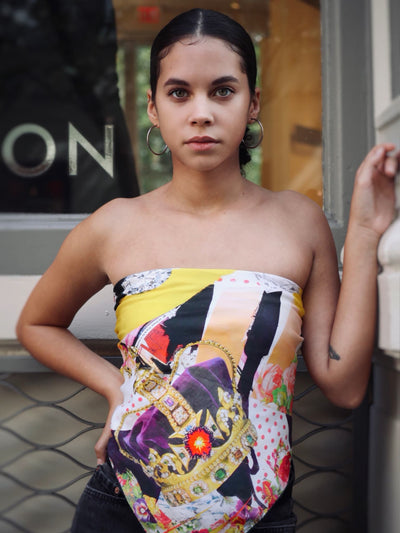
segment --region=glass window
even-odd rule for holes
[[[246,177],[272,190],[293,189],[307,195],[322,205],[321,59],[320,24],[319,0],[257,0],[237,2],[216,0],[212,7],[228,14],[243,24],[252,36],[256,47],[259,63],[259,81],[262,91],[262,106],[260,115],[266,133],[262,147],[253,151],[252,161],[246,168]],[[165,182],[171,174],[169,156],[156,157],[150,153],[145,144],[146,133],[149,123],[146,113],[146,97],[149,43],[162,25],[182,10],[182,3],[175,1],[151,7],[140,6],[140,2],[115,0],[119,47],[131,49],[129,74],[124,76],[126,101],[136,101],[135,112],[125,114],[131,118],[130,130],[133,138],[137,139],[136,158],[141,192],[146,192]],[[185,2],[185,9],[198,6],[195,2]],[[136,51],[132,58],[132,46]],[[132,69],[133,61],[136,69]]]
[[[175,15],[183,10],[199,6],[194,1],[158,0],[149,5],[139,0],[90,0],[85,2],[57,0],[24,0],[16,8],[13,0],[3,0],[0,10],[0,36],[3,43],[0,54],[2,120],[0,124],[0,213],[89,213],[116,196],[134,196],[151,190],[168,180],[171,174],[171,164],[168,154],[158,157],[148,152],[145,133],[150,125],[146,111],[149,47],[157,31]],[[254,39],[260,67],[259,82],[262,92],[261,120],[264,124],[265,136],[261,147],[252,151],[252,162],[245,167],[246,177],[272,190],[293,189],[307,194],[322,206],[321,122],[320,16],[318,0],[215,0],[210,7],[226,13],[244,25]]]
[[[284,0],[270,0],[268,14],[268,33],[261,43],[262,71],[262,92],[263,96],[261,115],[266,131],[263,147],[262,185],[272,190],[292,189],[307,195],[322,206],[322,115],[320,14],[318,1]]]
[[[16,3],[12,0],[2,0],[0,10],[0,73],[1,77],[0,92],[1,117],[0,126],[0,211],[34,213],[84,213],[91,212],[108,200],[118,196],[131,196],[138,193],[131,143],[119,99],[116,69],[116,54],[117,46],[114,13],[111,1],[101,1],[23,0]]]

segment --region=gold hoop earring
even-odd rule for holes
[[[256,143],[254,144],[250,144],[249,141],[251,142],[253,135],[247,130],[244,138],[243,141],[244,146],[248,149],[254,149],[258,147],[261,143],[263,139],[264,135],[264,130],[263,126],[261,122],[258,118],[251,118],[250,120],[254,123],[256,122],[258,125],[260,129],[259,137]]]
[[[157,125],[153,125],[148,129],[146,137],[146,143],[148,148],[151,152],[152,153],[157,156],[161,156],[162,155],[167,151],[168,147],[169,146],[165,145],[164,146],[161,152],[157,152],[153,149],[152,148],[150,144],[150,136],[154,128],[158,128],[158,126]]]

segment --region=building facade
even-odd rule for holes
[[[86,11],[65,8],[64,3],[35,1],[18,10],[8,1],[0,9],[4,42],[2,67],[2,122],[0,128],[0,435],[0,530],[6,532],[67,532],[74,506],[94,464],[93,446],[107,412],[104,400],[40,366],[17,343],[14,331],[16,319],[32,287],[53,259],[63,239],[76,224],[105,201],[117,196],[133,196],[161,184],[169,164],[156,162],[143,149],[143,135],[149,125],[142,120],[143,61],[148,57],[148,46],[157,30],[176,13],[192,7],[191,2],[120,0],[86,3]],[[397,28],[400,12],[398,0],[243,0],[236,2],[201,2],[199,6],[220,9],[242,22],[254,38],[260,63],[260,84],[264,94],[260,116],[266,131],[262,149],[256,153],[249,178],[270,189],[293,188],[311,197],[323,207],[335,238],[339,270],[355,171],[373,143],[385,140],[400,144],[400,39]],[[400,221],[398,217],[382,240],[378,256],[383,269],[379,276],[380,316],[371,388],[362,406],[354,413],[334,408],[321,396],[300,364],[294,414],[294,456],[297,478],[294,493],[299,532],[390,532],[400,521],[400,463],[397,458],[400,441],[400,380]],[[99,354],[118,363],[115,341],[112,291],[108,286],[85,305],[70,328]],[[23,28],[27,43],[15,38]],[[397,196],[399,217],[400,192],[398,183]]]

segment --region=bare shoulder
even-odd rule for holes
[[[248,184],[252,187],[254,194],[258,196],[262,202],[273,203],[278,205],[282,208],[292,209],[295,208],[299,208],[303,210],[308,210],[321,211],[321,209],[316,202],[312,200],[303,194],[293,190],[272,191],[255,184]]]
[[[285,191],[282,195],[282,201],[285,205],[285,210],[289,219],[296,229],[296,231],[300,232],[302,237],[311,247],[315,255],[321,254],[325,255],[326,253],[333,258],[335,255],[335,247],[331,230],[327,219],[323,210],[316,202],[302,194],[292,191]]]
[[[135,208],[136,204],[141,205],[135,198],[117,198],[105,204],[81,221],[69,234],[62,245],[55,261],[56,264],[61,264],[68,265],[78,261],[90,267],[91,273],[96,273],[100,276],[106,273],[105,265],[107,257],[111,250],[110,246],[118,236],[119,228],[128,225],[130,220],[127,218],[139,208]]]
[[[263,190],[260,196],[263,209],[265,208],[265,212],[273,212],[274,216],[278,222],[287,227],[307,240],[325,236],[330,230],[326,217],[322,209],[317,203],[306,196],[298,192],[289,190],[274,192]]]
[[[133,198],[117,198],[110,201],[99,208],[86,219],[86,223],[94,229],[98,228],[99,230],[108,232],[112,230],[118,222],[132,216],[135,212],[137,213],[142,209],[143,199],[141,196]]]
[[[320,218],[325,218],[322,209],[317,203],[299,192],[288,190],[273,193],[276,197],[277,200],[284,210],[291,212],[294,216],[298,215],[299,216],[306,217],[306,220],[310,219],[312,220]]]
[[[124,231],[124,228],[134,228],[142,219],[146,203],[141,196],[133,198],[117,198],[108,202],[102,206],[76,226],[73,233],[81,240],[85,241],[86,245],[95,247],[100,250],[105,248],[109,244],[117,240],[119,235]]]
[[[139,221],[150,211],[156,207],[159,200],[160,193],[163,187],[159,187],[158,189],[136,197],[130,198],[117,198],[112,200],[105,204],[87,218],[94,226],[106,231],[111,231],[117,226],[121,226],[125,222],[129,221],[130,223],[136,219]]]

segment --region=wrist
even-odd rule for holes
[[[110,407],[114,407],[120,404],[123,398],[121,387],[123,383],[123,376],[117,368],[113,366],[111,373],[107,375],[107,379],[103,389],[101,393],[107,401]]]
[[[350,224],[348,230],[344,244],[343,257],[343,265],[347,262],[351,261],[360,264],[363,266],[374,264],[378,269],[378,247],[381,236],[372,229],[354,224]]]
[[[381,236],[381,235],[373,229],[356,223],[349,223],[345,241],[345,246],[347,246],[370,252],[376,255],[377,250]]]

